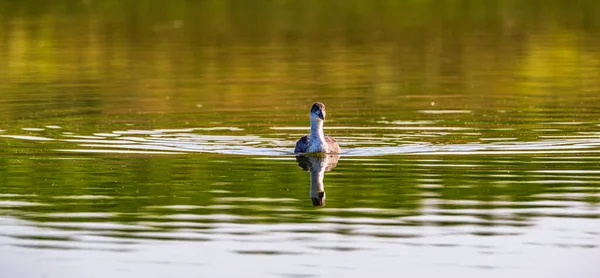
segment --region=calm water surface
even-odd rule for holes
[[[397,277],[402,275],[425,277],[600,277],[600,81],[600,7],[592,2],[553,1],[545,7],[519,0],[485,4],[456,1],[408,1],[402,3],[277,1],[249,7],[235,1],[174,2],[147,1],[145,5],[122,5],[120,1],[65,1],[61,4],[7,2],[0,5],[0,169],[0,277]],[[308,110],[314,101],[323,101],[329,110],[325,131],[337,138],[344,152],[339,156],[296,158],[292,152],[296,140],[308,132]]]

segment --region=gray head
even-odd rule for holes
[[[311,196],[311,199],[313,206],[320,207],[324,207],[326,202],[326,196],[324,190],[323,192],[319,192],[315,195],[317,196]]]
[[[323,103],[317,102],[312,105],[310,113],[311,119],[319,119],[323,121],[324,121],[326,117],[326,113],[325,106]]]

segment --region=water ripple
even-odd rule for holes
[[[343,149],[343,156],[425,155],[472,155],[483,154],[487,155],[556,154],[579,154],[600,152],[600,133],[592,131],[580,131],[569,134],[538,134],[537,140],[524,140],[514,136],[519,130],[506,131],[509,128],[484,129],[456,126],[439,126],[436,121],[379,121],[382,126],[362,127],[334,126],[326,128],[340,134],[336,136]],[[60,134],[47,134],[42,137],[43,130],[34,129],[41,134],[29,135],[0,135],[1,137],[27,141],[55,141],[54,150],[60,152],[89,153],[157,154],[210,153],[267,156],[284,156],[291,155],[296,138],[302,134],[280,134],[276,137],[267,137],[249,134],[236,134],[245,130],[238,127],[198,127],[193,128],[141,130],[143,129],[119,130],[111,132],[96,132],[92,135],[83,135],[65,131]],[[288,127],[270,127],[269,130],[286,131],[306,131],[306,127]],[[207,132],[225,132],[233,134],[202,134]],[[348,135],[348,131],[357,131],[352,135]],[[452,143],[453,138],[458,138],[457,142]],[[446,138],[438,143],[440,137]],[[509,136],[497,136],[504,133]],[[489,136],[490,131],[495,136]]]

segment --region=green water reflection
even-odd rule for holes
[[[258,113],[277,109],[279,115],[267,118],[270,123],[287,123],[296,118],[296,110],[317,96],[326,103],[334,102],[338,117],[355,124],[357,110],[374,110],[375,116],[405,116],[399,110],[427,109],[432,102],[442,109],[501,110],[520,111],[533,109],[546,115],[558,107],[572,112],[583,104],[588,114],[597,112],[598,70],[599,65],[597,4],[592,1],[552,1],[543,5],[534,1],[489,1],[482,3],[467,1],[380,1],[376,4],[360,1],[256,1],[251,4],[244,1],[173,1],[167,6],[161,1],[132,1],[127,4],[116,1],[67,1],[62,4],[6,1],[2,4],[0,56],[4,62],[0,68],[4,103],[0,111],[5,119],[25,121],[43,118],[84,128],[99,122],[106,123],[106,114],[116,117],[131,113],[194,113],[179,120],[196,125],[216,120],[222,112],[230,114],[244,124],[249,112]],[[504,117],[497,121],[503,123],[511,119]]]
[[[309,175],[299,170],[295,160],[276,160],[202,155],[202,157],[93,157],[62,159],[42,157],[32,158],[3,158],[1,170],[3,179],[2,200],[6,201],[11,214],[31,220],[44,222],[65,221],[70,214],[82,213],[81,221],[86,221],[85,213],[99,214],[98,221],[134,223],[149,216],[161,216],[185,212],[200,215],[221,214],[245,216],[233,222],[264,223],[311,222],[326,215],[351,218],[365,213],[359,211],[352,213],[345,210],[313,210],[309,196],[310,182]],[[475,209],[472,213],[486,225],[498,225],[493,220],[512,219],[517,226],[531,224],[528,219],[539,215],[598,218],[597,211],[564,214],[558,210],[543,211],[538,209],[568,207],[569,201],[578,202],[592,207],[598,204],[598,160],[582,160],[570,167],[553,167],[554,162],[565,163],[554,157],[511,157],[495,158],[473,157],[462,158],[430,157],[425,159],[417,157],[399,158],[390,157],[366,160],[342,158],[336,170],[326,174],[327,207],[340,208],[371,208],[375,210],[366,212],[369,218],[420,215],[427,199],[436,200],[450,215],[454,209],[467,208]],[[485,212],[503,208],[516,211],[487,219]],[[536,208],[533,212],[520,214],[519,209]]]

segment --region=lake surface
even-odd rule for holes
[[[0,5],[0,277],[399,277],[600,277],[600,62],[600,4],[589,1],[479,1],[348,1],[169,1],[61,1],[57,3],[6,1]],[[326,133],[335,137],[344,151],[340,156],[297,158],[292,151],[296,140],[308,132],[308,111],[315,100],[327,105]]]

